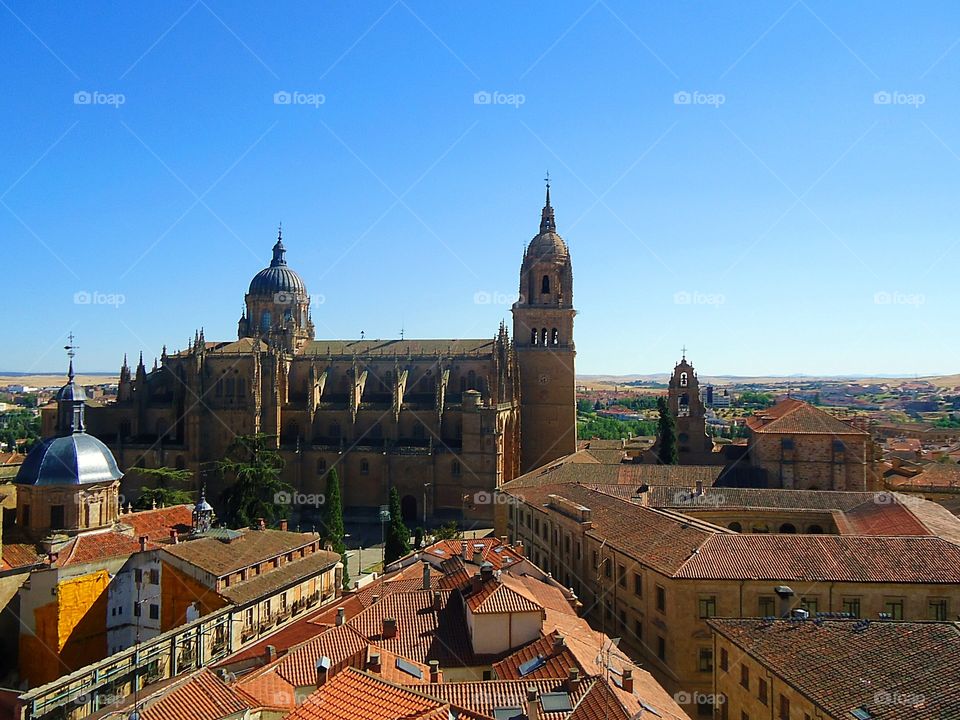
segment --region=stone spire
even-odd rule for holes
[[[550,196],[550,187],[549,172],[545,178],[546,188],[546,194],[545,205],[542,212],[540,227],[540,233],[551,232],[556,232],[556,227],[554,211],[551,205]]]
[[[276,243],[273,248],[273,256],[270,267],[278,267],[287,265],[285,258],[285,248],[282,242],[282,222],[278,228],[278,238]]]

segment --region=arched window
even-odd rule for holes
[[[687,372],[682,372],[680,375],[680,387],[688,387],[688,376]]]
[[[550,294],[550,280],[548,275],[543,275],[542,279],[541,288],[541,294]]]
[[[363,476],[369,474],[370,469],[368,460],[363,459],[360,464],[360,472]]]
[[[738,522],[735,521],[728,524],[728,529],[737,532],[742,532],[742,525]]]
[[[810,534],[823,534],[824,532],[823,528],[819,525],[814,524],[809,527],[807,532]]]
[[[261,330],[266,331],[270,329],[272,321],[272,316],[270,311],[266,310],[261,313]]]
[[[780,533],[791,534],[796,533],[796,529],[794,525],[790,523],[784,523],[780,526],[779,531]]]
[[[534,328],[531,332],[531,345],[536,346],[538,343],[538,332],[536,328]]]
[[[293,316],[292,309],[287,308],[284,312],[284,320],[288,322],[292,322]]]
[[[556,347],[559,343],[559,333],[557,328],[553,328],[551,334],[551,344]]]
[[[473,390],[477,390],[476,383],[476,374],[474,370],[470,370],[468,373],[468,385],[469,389]]]
[[[459,461],[455,459],[451,464],[451,476],[461,476],[461,465]]]
[[[327,468],[327,461],[323,458],[319,458],[316,462],[316,474],[321,475],[326,472]]]
[[[542,328],[541,333],[541,345],[547,346],[548,340],[548,332],[546,328]]]

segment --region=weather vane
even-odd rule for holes
[[[549,170],[548,170],[544,179],[547,188],[549,189],[550,185],[550,177]]]
[[[72,331],[68,334],[68,344],[63,347],[67,352],[69,358],[74,358],[78,347],[74,343],[75,337]]]

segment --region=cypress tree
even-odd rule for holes
[[[326,492],[324,498],[323,512],[321,533],[324,541],[330,543],[334,552],[338,552],[341,556],[344,567],[343,572],[343,588],[349,589],[350,583],[348,559],[345,544],[345,533],[340,484],[339,477],[336,468],[330,470],[327,476]]]
[[[390,519],[385,538],[385,564],[388,564],[406,555],[410,551],[409,540],[410,533],[402,519],[401,502],[396,487],[390,489],[389,502]]]
[[[659,413],[658,428],[659,444],[658,459],[661,464],[678,465],[678,454],[675,421],[669,410],[666,399],[662,396],[658,398],[657,405]]]

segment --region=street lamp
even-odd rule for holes
[[[427,521],[427,491],[428,487],[432,486],[432,482],[423,482],[423,525],[424,531],[426,531]]]

